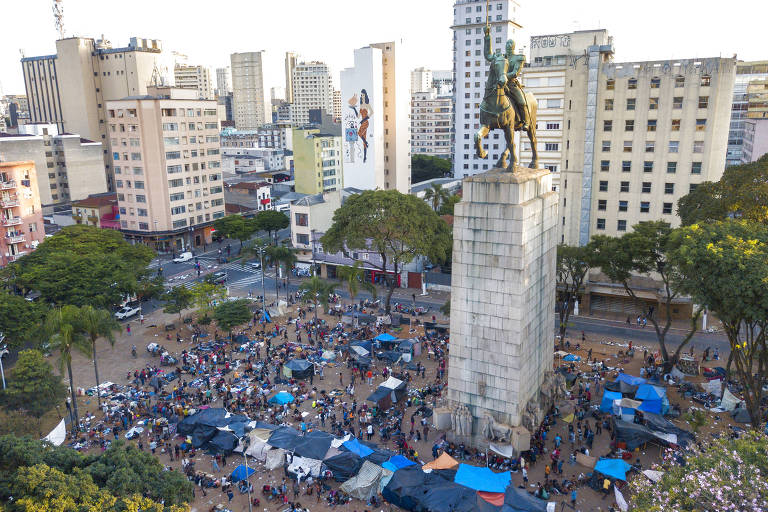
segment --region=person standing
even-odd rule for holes
[[[128,336],[131,336],[131,327],[130,323],[127,323],[126,326],[126,331]]]

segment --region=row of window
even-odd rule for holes
[[[651,204],[649,201],[640,201],[639,213],[650,213]],[[618,203],[618,212],[629,212],[629,201],[621,200]],[[662,205],[662,214],[672,214],[673,203],[664,202]],[[598,205],[597,207],[598,211],[607,211],[607,200],[603,199],[598,200]]]
[[[637,98],[627,98],[625,101],[625,109],[628,111],[632,111],[636,110],[637,104]],[[699,96],[698,99],[697,108],[702,109],[707,109],[709,105],[709,96]],[[673,97],[672,106],[673,109],[682,109],[684,101],[683,97]],[[613,111],[615,106],[615,100],[610,98],[604,100],[604,110],[609,111]],[[649,100],[649,110],[657,110],[659,103],[659,97],[651,97]]]
[[[699,86],[706,87],[711,85],[711,75],[701,75],[699,82]],[[657,77],[650,78],[649,87],[652,89],[660,88],[661,82],[661,78]],[[627,81],[627,89],[632,90],[638,88],[638,78],[629,78]],[[676,88],[685,86],[685,76],[677,75],[674,81],[674,87]],[[606,90],[614,90],[616,85],[616,79],[606,79]]]
[[[646,131],[651,132],[657,131],[658,124],[658,120],[654,119],[647,120]],[[696,131],[706,131],[706,119],[696,119],[695,126]],[[603,132],[609,132],[613,131],[613,120],[603,120]],[[671,119],[671,131],[680,131],[681,125],[681,119]],[[625,120],[624,131],[634,131],[635,127],[635,120]]]
[[[692,149],[694,153],[704,153],[704,141],[694,141]],[[656,145],[655,141],[646,141],[644,147],[646,153],[650,153],[655,152]],[[631,153],[633,150],[633,141],[623,141],[623,153]],[[679,141],[669,141],[669,152],[673,153],[677,153],[679,149]],[[601,147],[603,152],[611,152],[611,140],[603,140]]]
[[[670,195],[675,193],[675,183],[667,182],[664,185],[664,194]],[[619,190],[620,193],[626,193],[630,192],[630,181],[620,181]],[[642,182],[641,187],[641,193],[652,193],[652,182]],[[599,181],[599,192],[609,192],[609,183],[606,179]],[[690,190],[694,190],[697,184],[690,184]]]
[[[133,183],[129,180],[125,180],[125,181],[116,178],[115,183],[116,188],[124,188],[122,187],[129,188],[144,189],[144,181],[134,181]]]
[[[702,162],[691,162],[691,174],[701,174],[702,168]],[[670,174],[676,173],[678,168],[678,162],[667,162],[666,172]],[[653,172],[654,166],[654,161],[643,161],[643,172]],[[600,171],[605,172],[610,172],[610,160],[601,160],[600,167]],[[632,162],[630,161],[621,161],[621,168],[622,172],[631,172]]]

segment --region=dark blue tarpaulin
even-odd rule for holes
[[[455,483],[459,484],[478,491],[495,492],[504,492],[509,484],[511,477],[509,472],[495,473],[487,467],[482,467],[472,466],[465,464],[460,464],[455,479]]]
[[[284,450],[293,451],[296,446],[301,440],[302,438],[298,431],[290,427],[282,426],[272,432],[267,443],[271,446],[284,449]]]
[[[252,475],[256,471],[252,468],[248,467],[246,472],[246,468],[244,465],[240,465],[231,473],[231,480],[235,483],[245,479]]]
[[[374,450],[360,443],[356,438],[352,438],[342,444],[343,448],[363,458],[373,453]]]
[[[628,374],[623,373],[619,373],[615,381],[622,381],[632,385],[638,386],[647,382],[644,378],[632,376]]]

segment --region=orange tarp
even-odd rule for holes
[[[504,505],[505,494],[503,493],[492,492],[478,491],[478,495],[487,502],[493,505],[500,507]]]
[[[459,464],[454,458],[447,454],[448,453],[443,452],[438,458],[426,464],[421,469],[426,470],[433,469],[431,470],[446,469],[456,469]]]

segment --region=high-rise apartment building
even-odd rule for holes
[[[422,66],[411,71],[411,86],[410,90],[412,94],[419,92],[426,92],[433,88],[433,82],[432,71]]]
[[[262,52],[248,52],[244,53],[232,53],[231,58],[231,64],[234,118],[237,129],[246,130],[256,129],[265,122],[265,112],[262,64]]]
[[[331,71],[324,62],[311,61],[313,62],[300,62],[294,66],[292,78],[292,97],[291,120],[294,125],[299,126],[309,123],[309,109],[321,109],[330,115],[333,108],[333,89]]]
[[[323,133],[317,128],[309,129],[295,128],[292,133],[294,169],[295,191],[304,194],[316,194],[324,192],[343,189],[343,177],[341,149],[341,137],[333,134]]]
[[[113,152],[116,190],[120,214],[121,230],[126,236],[149,244],[161,250],[179,250],[210,243],[213,221],[224,216],[224,200],[217,112],[215,100],[199,100],[193,90],[163,87],[150,87],[146,97],[126,98],[107,102],[108,126]]]
[[[404,55],[402,43],[388,42],[372,45],[354,50],[354,66],[341,71],[342,126],[344,169],[344,186],[362,189],[394,189],[407,194],[410,188],[410,111],[409,72],[407,66],[402,60],[398,61],[398,54]]]
[[[107,101],[132,96],[145,95],[150,83],[161,84],[173,83],[173,68],[169,65],[172,56],[163,52],[160,40],[131,38],[127,47],[113,48],[109,40],[72,37],[56,41],[56,55],[21,58],[26,90],[29,103],[31,123],[47,123],[56,124],[60,133],[76,133],[85,138],[104,143],[103,154],[108,186],[112,187],[113,181],[110,156],[106,143],[107,138],[105,105]]]
[[[481,0],[456,0],[454,4],[453,41],[453,57],[455,82],[453,94],[454,99],[455,127],[454,173],[455,177],[467,177],[493,168],[492,150],[488,148],[497,141],[490,137],[484,144],[489,155],[486,161],[475,156],[473,137],[479,128],[479,107],[484,95],[486,80],[487,63],[484,57],[484,29],[487,20],[491,28],[491,42],[492,50],[500,49],[504,52],[504,47],[508,39],[515,39],[521,27],[518,21],[519,3],[514,0],[495,0],[488,2]],[[516,41],[519,49],[520,42]]]
[[[443,158],[452,159],[453,144],[452,137],[452,116],[453,100],[451,96],[439,96],[434,88],[433,88],[426,91],[413,93],[411,103],[411,154],[416,155],[425,155]]]
[[[293,72],[297,63],[297,57],[295,53],[290,52],[286,52],[285,57],[285,99],[287,103],[293,103]]]
[[[333,90],[333,102],[332,113],[334,121],[340,122],[342,109],[341,106],[342,105],[341,98],[341,90]]]
[[[231,85],[231,75],[230,66],[220,68],[216,68],[216,95],[219,97],[225,96],[232,92]]]
[[[743,156],[743,150],[745,131],[745,120],[749,117],[748,113],[750,102],[750,94],[747,89],[752,83],[768,79],[768,61],[737,62],[735,81],[733,92],[733,97],[726,163],[727,166],[736,165],[750,161]]]
[[[0,134],[0,161],[34,161],[37,176],[35,181],[38,189],[34,192],[46,213],[52,212],[54,206],[85,198],[92,194],[104,193],[108,189],[104,170],[103,151],[102,143],[86,139],[74,134],[59,134],[55,124],[30,124],[19,127],[19,134]]]
[[[34,161],[23,161],[19,162],[0,162],[0,268],[33,251],[44,238],[45,234],[41,207],[36,180],[36,171]]]
[[[448,70],[432,70],[432,85],[437,91],[439,95],[452,95],[453,91],[453,84],[454,80],[452,71]]]
[[[196,65],[176,64],[174,69],[175,83],[175,87],[196,90],[198,94],[198,99],[214,99],[213,84],[210,68],[204,66]]]

